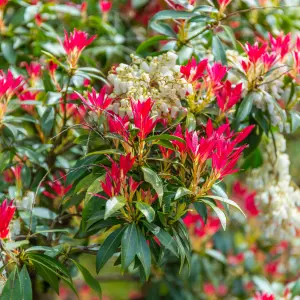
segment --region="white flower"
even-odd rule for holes
[[[263,155],[264,161],[263,165],[259,168],[252,171],[247,181],[250,186],[256,190],[256,204],[261,212],[260,217],[264,224],[265,234],[268,238],[283,239],[289,239],[296,235],[296,229],[300,229],[300,213],[299,209],[300,201],[300,190],[291,185],[291,178],[289,171],[290,161],[288,155],[284,152],[286,149],[286,143],[284,137],[276,132],[275,136],[276,152],[272,141],[266,146],[266,150]]]

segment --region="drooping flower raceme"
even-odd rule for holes
[[[154,101],[152,114],[158,116],[171,114],[172,117],[175,117],[179,111],[185,111],[180,100],[185,98],[187,92],[192,93],[192,86],[183,76],[180,71],[180,66],[176,64],[177,56],[174,52],[169,52],[155,57],[150,57],[143,59],[132,55],[132,65],[121,64],[110,72],[108,78],[114,87],[113,92],[110,96],[114,99],[113,103],[110,109],[121,116],[127,114],[132,118],[132,108],[130,102],[131,99],[142,102],[150,98]]]
[[[275,134],[276,152],[275,151],[273,143],[271,142],[266,146],[266,150],[263,155],[264,159],[264,164],[259,168],[253,170],[247,180],[248,184],[256,191],[256,204],[261,212],[260,216],[264,224],[265,232],[267,237],[278,239],[289,239],[295,236],[297,229],[300,229],[300,213],[299,209],[300,203],[300,193],[299,189],[293,186],[291,182],[291,177],[289,173],[289,169],[290,161],[288,155],[285,153],[286,149],[286,143],[284,137],[279,134]]]
[[[13,202],[12,200],[9,204],[7,199],[6,198],[0,206],[0,239],[2,239],[7,238],[7,237],[9,233],[9,225],[12,219],[15,212],[16,208],[17,207],[13,206]]]

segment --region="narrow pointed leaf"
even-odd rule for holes
[[[153,208],[148,204],[143,202],[138,202],[137,201],[136,206],[143,214],[146,218],[148,222],[152,223],[155,217],[155,212]]]
[[[160,202],[161,205],[162,203],[162,198],[164,193],[163,188],[163,184],[161,178],[152,170],[148,168],[144,167],[142,167],[143,175],[144,173],[144,178],[146,182],[150,183],[156,192],[159,198]]]
[[[126,229],[122,238],[121,249],[121,261],[123,272],[127,269],[134,259],[137,253],[138,248],[138,233],[137,228],[135,223],[131,223]]]

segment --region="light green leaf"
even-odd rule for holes
[[[143,202],[137,202],[136,205],[137,209],[139,209],[143,214],[146,217],[147,221],[151,223],[154,220],[155,216],[155,212],[153,208],[148,204]]]
[[[175,200],[176,200],[186,195],[189,195],[193,193],[188,189],[184,187],[179,187],[176,192],[175,196]]]
[[[215,204],[208,200],[202,199],[200,200],[212,208],[220,220],[222,226],[225,231],[226,229],[226,217],[223,211],[215,205]]]
[[[144,167],[142,167],[143,175],[144,173],[144,178],[146,182],[150,183],[156,192],[158,196],[160,201],[160,205],[162,205],[162,200],[164,192],[163,189],[163,184],[161,178],[152,170],[148,168]]]
[[[104,220],[105,220],[111,216],[113,214],[123,207],[126,203],[126,199],[124,197],[120,196],[117,196],[112,198],[108,200],[107,199],[105,210]]]

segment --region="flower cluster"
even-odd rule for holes
[[[275,134],[275,145],[272,141],[267,144],[265,153],[264,154],[264,164],[259,168],[253,170],[247,180],[248,184],[257,192],[255,198],[257,207],[261,212],[260,217],[264,224],[266,236],[272,238],[289,239],[296,235],[296,231],[300,229],[300,213],[299,209],[300,203],[300,192],[298,188],[292,185],[291,177],[289,173],[289,169],[290,161],[288,155],[285,153],[286,149],[286,143],[284,137],[279,134]]]
[[[269,34],[269,39],[261,43],[257,42],[252,45],[248,42],[244,47],[245,57],[239,55],[233,51],[227,51],[227,56],[233,71],[228,77],[234,81],[238,80],[242,82],[245,90],[257,92],[253,98],[253,102],[256,107],[263,111],[267,111],[270,117],[271,122],[273,126],[278,126],[281,131],[285,130],[289,133],[290,129],[290,125],[288,122],[286,111],[280,107],[279,103],[286,98],[287,91],[284,90],[284,84],[282,79],[285,75],[296,79],[299,73],[298,56],[299,37],[295,44],[292,43],[291,34],[284,35],[280,34],[277,38]],[[242,78],[236,74],[235,69],[244,74]],[[295,104],[289,105],[289,110],[294,106]],[[294,61],[292,60],[291,53],[293,53]],[[291,69],[290,65],[293,65]],[[288,102],[288,100],[283,101]]]
[[[126,114],[132,116],[131,112],[130,99],[144,101],[150,97],[154,102],[153,114],[158,116],[171,114],[174,119],[179,111],[184,110],[180,100],[185,98],[186,93],[192,92],[192,87],[182,75],[180,71],[180,66],[176,64],[177,56],[174,52],[169,52],[155,57],[150,57],[143,59],[132,55],[132,65],[121,64],[110,72],[108,78],[114,87],[113,92],[110,97],[114,99],[111,109],[122,117]]]

